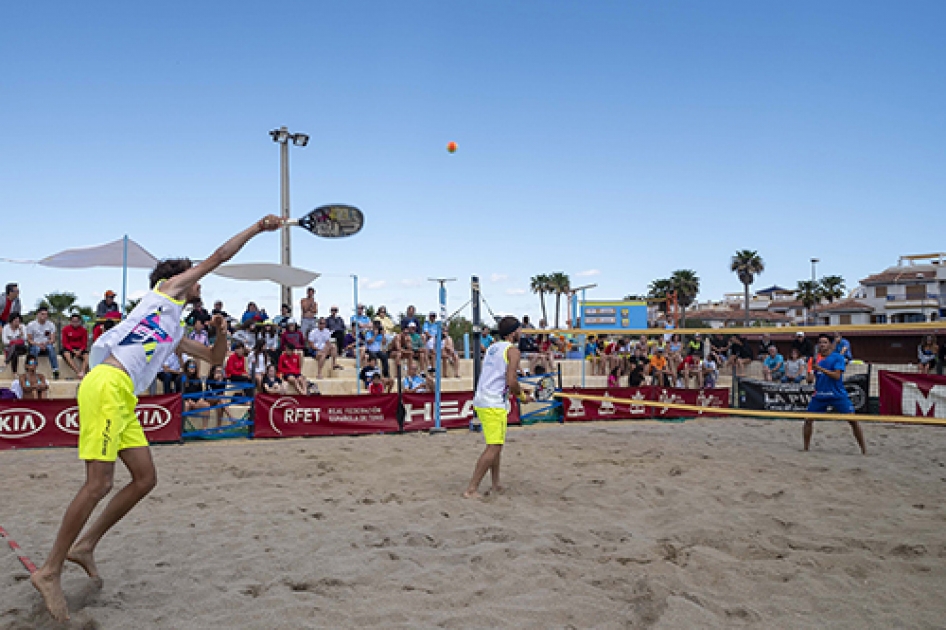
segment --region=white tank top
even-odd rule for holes
[[[474,406],[484,408],[508,408],[508,389],[506,381],[506,373],[508,362],[507,350],[513,345],[509,342],[501,341],[490,345],[485,354],[480,377],[474,397]]]
[[[185,303],[174,299],[159,291],[160,284],[144,296],[128,317],[96,340],[90,352],[90,364],[94,367],[112,355],[119,361],[132,379],[135,395],[139,395],[148,389],[168,357],[177,347],[184,333],[181,317]]]

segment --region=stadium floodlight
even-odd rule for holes
[[[305,147],[309,141],[309,136],[304,133],[291,134],[286,126],[268,132],[274,142],[280,145],[280,194],[281,198],[280,209],[280,215],[285,220],[290,219],[289,182],[289,160],[288,145],[290,138],[294,146]],[[285,225],[281,230],[281,252],[280,261],[282,265],[287,266],[291,265],[289,225]],[[281,304],[292,304],[292,290],[290,286],[282,285],[281,290]]]

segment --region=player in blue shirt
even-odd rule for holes
[[[818,337],[817,354],[813,360],[809,380],[813,375],[815,382],[815,390],[808,407],[808,411],[822,413],[827,411],[830,406],[836,413],[853,414],[854,409],[843,383],[843,377],[846,365],[844,357],[836,351],[836,347],[829,335],[823,333]],[[850,421],[854,436],[863,454],[867,454],[864,437],[858,422]],[[813,420],[805,420],[803,432],[804,450],[808,452],[813,431]]]

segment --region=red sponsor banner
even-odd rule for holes
[[[263,438],[390,433],[399,432],[397,416],[398,394],[331,396],[278,396],[258,393],[255,398],[254,409],[254,437]]]
[[[590,388],[566,390],[562,399],[565,422],[625,419],[646,419],[652,417],[652,412],[649,407],[624,403],[615,403],[603,401],[586,400],[578,398],[568,398],[566,394],[571,393],[584,395],[642,400],[652,400],[649,387],[641,388],[610,388],[602,389]]]
[[[78,405],[76,399],[55,399],[51,400],[27,400],[5,401],[0,404],[0,450],[22,448],[51,447],[76,447],[78,443],[79,427]],[[136,414],[150,443],[180,442],[182,430],[182,397],[178,394],[155,396],[144,396],[140,398],[136,407]]]
[[[434,410],[435,398],[434,393],[403,393],[402,398],[402,403],[404,410],[404,419],[403,428],[404,432],[428,430],[435,426]],[[442,392],[440,404],[441,420],[441,427],[446,429],[459,428],[468,428],[474,413],[473,400],[474,392]],[[513,403],[510,407],[507,423],[511,425],[520,424],[519,410],[518,405]]]
[[[898,415],[920,417],[946,418],[946,376],[901,373],[881,370],[878,372],[879,394],[879,412],[883,415]]]
[[[703,407],[729,408],[729,390],[724,388],[702,389],[691,389],[650,387],[651,401],[691,405]],[[668,408],[651,407],[652,417],[656,419],[685,418],[702,417],[706,415],[725,415],[725,413],[715,414],[711,412],[707,413]]]

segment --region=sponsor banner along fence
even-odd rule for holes
[[[780,383],[751,379],[739,379],[737,387],[739,394],[739,407],[754,410],[800,412],[807,411],[809,402],[815,390],[813,385],[806,384]],[[858,374],[844,378],[844,383],[856,413],[868,413],[869,374]]]
[[[428,430],[435,426],[434,410],[435,396],[431,393],[405,393],[401,396],[404,411],[403,420],[403,428],[404,432]],[[441,417],[441,427],[446,429],[459,428],[468,428],[474,414],[473,401],[473,391],[467,392],[442,392],[440,405]],[[507,421],[511,426],[520,424],[519,406],[516,401],[512,401]]]
[[[878,372],[879,394],[879,414],[942,418],[946,418],[946,376],[901,373],[882,370]]]
[[[263,438],[394,433],[399,432],[398,413],[398,394],[391,393],[378,395],[322,396],[279,396],[257,393],[254,405],[254,437]]]
[[[577,398],[568,398],[568,393],[606,397],[693,405],[724,408],[729,408],[729,390],[716,388],[699,390],[655,387],[650,386],[637,388],[577,389],[564,389],[563,408],[565,422],[608,420],[645,419],[663,419],[693,417],[694,412],[672,409],[664,409],[641,405],[603,401],[584,400]]]
[[[14,400],[0,402],[0,450],[7,449],[45,447],[76,447],[78,443],[79,428],[77,400],[73,399],[53,399],[49,400]],[[136,413],[150,443],[180,442],[182,431],[182,399],[179,394],[141,397],[136,408]]]

